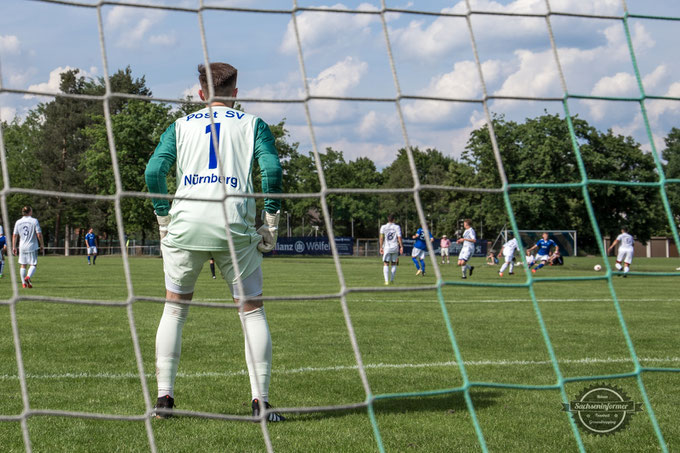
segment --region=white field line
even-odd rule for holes
[[[350,296],[348,302],[372,302],[389,303],[393,302],[402,303],[438,303],[438,299],[428,298],[419,298],[415,296],[409,299],[398,299],[392,298],[388,299],[366,298],[354,298]],[[504,303],[531,302],[531,298],[498,299],[500,298],[490,299],[474,299],[452,300],[448,297],[445,297],[445,302],[458,304],[465,303]],[[538,297],[538,302],[612,302],[613,298],[574,298],[566,299],[562,298],[558,299],[549,299]],[[618,302],[680,302],[680,298],[649,298],[645,299],[639,298],[630,299],[626,298],[618,298]],[[196,299],[195,302],[232,302],[232,299],[211,299]],[[286,303],[291,302],[310,302],[310,300],[305,300],[301,301],[281,301]],[[269,303],[277,303],[275,300]],[[328,300],[323,301],[328,303]]]
[[[135,373],[93,373],[84,372],[80,373],[42,374],[26,374],[27,379],[36,380],[81,379],[138,379],[139,375]],[[415,369],[445,367],[458,367],[457,362],[453,361],[445,362],[386,364],[388,363],[365,364],[364,369]],[[339,366],[319,367],[284,368],[272,370],[272,374],[283,375],[322,372],[333,372],[358,370],[358,365],[340,365]],[[548,360],[537,361],[533,360],[483,360],[481,361],[464,361],[464,366],[525,366],[548,365],[552,362]],[[557,360],[561,364],[598,364],[621,363],[632,363],[631,358],[609,358],[586,358]],[[247,375],[246,369],[230,372],[216,372],[178,373],[177,377],[184,378],[229,377]],[[666,362],[680,365],[680,357],[652,358],[639,357],[639,362]],[[0,381],[18,380],[18,375],[0,375]],[[152,378],[153,374],[147,373],[146,378]]]

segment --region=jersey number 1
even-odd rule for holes
[[[217,169],[217,152],[215,148],[216,144],[219,148],[220,127],[220,123],[214,123],[215,133],[214,138],[212,132],[211,124],[206,125],[206,133],[210,135],[210,146],[209,165],[209,169]]]

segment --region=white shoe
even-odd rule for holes
[[[416,273],[416,275],[421,275],[422,273],[422,272],[419,268]]]

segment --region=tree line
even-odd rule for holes
[[[114,195],[116,187],[105,121],[103,101],[58,96],[33,108],[25,118],[2,123],[10,185],[14,188],[38,188],[57,192]],[[565,118],[547,113],[515,123],[500,115],[493,117],[494,130],[508,182],[512,185],[507,197],[520,229],[578,229],[580,249],[594,251],[595,237],[584,199],[579,162]],[[615,235],[624,223],[639,240],[646,241],[652,236],[671,234],[658,187],[649,185],[602,184],[597,181],[612,180],[622,182],[651,183],[659,181],[658,169],[651,153],[645,153],[633,138],[598,130],[579,117],[571,118],[582,163],[592,183],[586,187],[602,235]],[[492,239],[509,221],[503,192],[470,191],[457,188],[500,189],[502,182],[486,125],[472,132],[458,160],[435,149],[411,149],[421,184],[454,187],[425,189],[420,192],[424,213],[434,235],[456,235],[463,218],[472,218],[478,232]],[[370,193],[377,189],[405,189],[414,187],[406,148],[396,150],[394,161],[380,170],[368,156],[347,160],[342,151],[328,148],[319,154],[328,187],[366,189],[366,194],[330,194],[327,199],[335,235],[374,238],[389,212],[395,213],[406,234],[412,234],[420,225],[412,193]],[[203,107],[188,98],[179,106],[153,101],[144,76],[135,78],[129,66],[110,76],[111,92],[138,95],[141,99],[114,96],[108,99],[122,190],[145,192],[144,169],[163,131],[176,119]],[[94,229],[100,234],[118,237],[113,201],[14,193],[8,196],[9,220],[13,224],[25,204],[33,205],[49,245],[61,246],[66,225]],[[270,125],[282,161],[284,193],[317,193],[320,188],[313,152],[301,152],[299,143],[292,140],[284,121]],[[327,234],[319,198],[292,198],[284,200],[280,233],[284,235],[289,224],[293,235]],[[150,199],[127,197],[120,200],[126,235],[144,243],[158,238]],[[70,94],[102,96],[106,91],[104,78],[87,79],[74,69],[61,74],[60,91]],[[667,178],[680,179],[680,129],[673,127],[665,139],[662,170]],[[680,210],[680,185],[672,183],[665,185],[676,224]],[[168,186],[175,190],[174,168],[169,174]],[[536,184],[568,184],[562,187],[544,187]],[[255,169],[255,188],[259,188],[259,172]]]

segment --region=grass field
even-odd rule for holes
[[[20,301],[16,308],[31,408],[139,416],[145,411],[126,308],[29,301]],[[476,286],[481,283],[525,283],[525,270],[499,280],[496,267],[485,266],[480,257],[473,277],[463,283],[456,265],[441,266],[444,279],[452,283],[442,288],[445,305],[470,381],[535,385],[555,385],[556,377],[527,287]],[[454,389],[463,383],[436,290],[350,293],[348,307],[373,396]],[[366,400],[339,298],[301,301],[270,301],[265,304],[273,338],[274,357],[271,402],[282,408],[362,403]],[[547,277],[600,276],[592,270],[596,258],[567,258],[565,267],[547,267],[536,275],[535,293],[563,377],[592,376],[634,371],[606,280],[539,281]],[[236,311],[193,306],[184,329],[183,350],[175,396],[178,410],[250,416],[250,392],[243,354],[243,339]],[[577,445],[558,390],[523,390],[494,387],[473,387],[470,394],[488,449],[497,452],[577,451]],[[386,452],[464,452],[481,450],[462,392],[379,399],[373,405],[376,423]],[[613,283],[634,346],[643,366],[680,368],[680,298],[677,278],[633,275],[625,279],[614,276]],[[370,452],[379,450],[368,409],[363,408],[332,412],[290,413],[288,422],[267,425],[276,452]],[[34,452],[150,451],[144,423],[37,415],[27,419]],[[32,290],[19,289],[20,294],[123,301],[128,297],[121,258],[102,256],[95,266],[87,266],[84,257],[41,257]],[[184,416],[151,422],[159,451],[186,452],[260,452],[266,449],[260,424],[241,421],[215,420]],[[333,294],[341,289],[331,258],[277,258],[264,260],[265,296]],[[680,373],[646,372],[641,376],[669,451],[680,451]],[[23,409],[8,305],[0,305],[0,416],[19,416]],[[587,452],[661,451],[646,410],[635,415],[626,430],[604,437],[581,434]],[[154,340],[162,304],[138,300],[133,309],[151,396],[155,401]],[[155,258],[130,259],[134,295],[160,297],[164,294],[162,261]],[[340,262],[348,287],[383,286],[380,259],[346,258]],[[225,282],[210,279],[207,264],[196,289],[196,299],[213,302],[217,308],[229,303]],[[19,421],[0,422],[0,452],[25,451]],[[397,273],[397,288],[436,284],[430,265],[427,277],[416,277],[414,267],[404,260]],[[635,258],[634,271],[665,272],[679,266],[675,260]],[[608,379],[636,401],[643,401],[635,378]],[[13,294],[8,274],[0,282],[0,299],[7,301]],[[567,383],[567,396],[572,399],[591,382]]]

